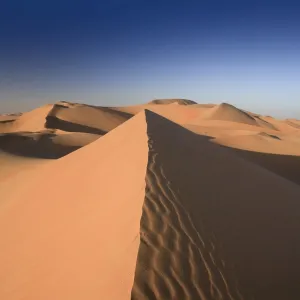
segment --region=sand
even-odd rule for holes
[[[157,99],[150,101],[149,104],[156,104],[161,105],[170,104],[187,105],[198,104],[195,101],[186,99]]]
[[[300,203],[300,121],[292,119],[282,120],[249,112],[227,104],[197,104],[184,99],[168,99],[127,107],[100,107],[74,103],[61,102],[45,106],[24,114],[0,117],[0,245],[0,299],[10,300],[65,299],[124,299],[143,300],[168,299],[172,300],[187,299],[213,300],[218,299],[276,299],[298,300],[300,293]]]
[[[145,191],[145,177],[148,154],[147,138],[145,116],[142,114],[93,143],[65,157],[21,174],[16,174],[0,184],[1,199],[0,208],[0,232],[1,237],[0,248],[0,299],[129,299],[132,286],[139,241],[139,227]]]
[[[134,299],[296,299],[300,289],[294,280],[300,275],[300,256],[298,252],[300,245],[300,238],[298,234],[300,227],[300,214],[299,207],[300,187],[261,168],[237,158],[231,152],[210,143],[206,138],[198,136],[167,120],[148,112],[147,118],[149,141],[150,146],[146,181],[147,187],[141,223],[141,243],[137,264],[135,284],[132,295]]]

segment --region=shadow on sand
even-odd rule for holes
[[[264,168],[270,171],[295,183],[300,185],[300,156],[274,154],[257,152],[230,148],[222,146],[229,149],[235,153],[239,156]]]
[[[79,132],[95,134],[102,135],[108,133],[100,129],[91,127],[62,120],[55,117],[49,116],[47,116],[45,126],[46,128],[55,129],[59,129],[64,131],[73,132]]]
[[[7,134],[0,136],[0,150],[11,154],[20,156],[36,158],[53,159],[57,159],[62,157],[82,147],[79,146],[73,146],[57,144],[52,141],[52,137],[56,136],[53,134],[28,134],[20,133],[18,134]]]

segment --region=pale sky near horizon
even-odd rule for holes
[[[36,0],[5,0],[1,5],[0,20],[0,113],[25,111],[44,104],[62,100],[109,106],[144,103],[155,98],[180,98],[191,99],[201,103],[215,103],[228,102],[240,108],[281,118],[300,118],[300,17],[300,3],[293,1],[247,1],[139,0],[90,1],[47,1],[42,3]]]

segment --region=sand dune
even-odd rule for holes
[[[18,163],[25,162],[23,169],[30,169],[31,162],[34,167],[38,161],[30,158],[39,158],[40,163],[44,159],[58,159],[94,141],[131,117],[128,113],[118,111],[113,109],[66,102],[58,102],[60,103],[46,105],[25,113],[16,115],[3,115],[0,119],[0,149],[4,152],[2,157],[6,157],[5,166],[1,168],[0,173],[2,177],[17,172],[16,165],[13,161],[14,157]]]
[[[186,105],[190,105],[197,104],[196,102],[191,100],[185,99],[156,99],[151,101],[147,104],[157,104],[161,105],[172,104]]]
[[[232,151],[237,155],[270,171],[288,180],[300,185],[300,156],[298,155],[280,154],[263,152],[251,151],[235,148],[236,149],[228,148]]]
[[[251,132],[251,134],[244,134],[227,136],[223,136],[215,139],[214,141],[222,145],[229,146],[229,147],[258,152],[288,155],[300,155],[300,140],[294,141],[282,140],[279,135],[274,135],[263,132]]]
[[[215,104],[200,104],[196,103],[198,104],[193,104],[193,108],[212,108],[216,106]]]
[[[22,171],[23,172],[39,164],[44,164],[49,160],[58,159],[86,145],[98,139],[99,135],[75,132],[75,133],[64,132],[60,131],[57,135],[47,130],[35,133],[29,132],[23,132],[0,134],[0,162],[1,166],[0,171],[0,179]]]
[[[147,113],[149,144],[150,148],[146,181],[147,185],[141,225],[141,243],[138,256],[135,283],[132,294],[132,299],[280,299],[295,299],[300,290],[294,279],[300,275],[298,265],[300,258],[298,251],[300,244],[298,233],[300,228],[299,207],[300,188],[275,175],[235,157],[231,152],[213,145],[204,138],[193,134],[171,122],[151,113]],[[261,193],[254,194],[254,188]],[[289,290],[290,298],[286,297]]]
[[[243,111],[238,109],[235,107],[231,105],[226,103],[223,103],[219,105],[212,108],[205,113],[202,117],[203,119],[212,120],[219,120],[228,121],[247,124],[256,126],[258,125],[255,119],[255,118]]]
[[[19,132],[35,132],[42,131],[46,129],[60,130],[72,132],[82,132],[102,135],[106,133],[129,119],[133,115],[116,110],[112,108],[100,107],[93,106],[82,104],[63,102],[59,102],[55,104],[50,104],[22,114],[21,116],[11,119],[0,120],[0,133]]]
[[[50,128],[61,129],[61,130],[75,132],[85,132],[95,134],[100,134],[102,135],[113,129],[124,122],[133,116],[127,113],[118,111],[111,108],[99,107],[85,105],[65,103],[59,103],[55,105],[47,116],[46,128]]]
[[[251,113],[227,104],[214,105],[198,104],[180,99],[168,99],[141,105],[111,108],[64,102],[48,105],[17,116],[1,116],[0,121],[0,248],[0,300],[92,299],[177,300],[193,299],[212,300],[221,299],[294,300],[299,298],[300,256],[300,129],[296,120],[280,120]]]
[[[94,141],[100,137],[92,134],[80,133],[63,134],[57,135],[46,131],[41,133],[18,133],[4,134],[0,135],[0,150],[17,155],[31,157],[48,158],[50,159],[59,158],[68,154]]]
[[[300,121],[298,120],[286,120],[286,123],[291,126],[297,128],[295,129],[300,129]]]
[[[136,258],[139,242],[139,227],[145,190],[145,177],[148,153],[145,115],[142,113],[133,120],[128,122],[97,141],[61,159],[11,178],[0,185],[0,230],[1,234],[0,249],[0,299],[10,299],[129,299],[133,280]],[[116,279],[118,284],[116,289]]]
[[[17,118],[15,120],[11,125],[7,132],[36,132],[41,131],[45,129],[45,125],[46,117],[54,105],[50,104],[38,108],[33,110],[29,112],[24,113]]]
[[[11,177],[21,173],[27,172],[29,170],[42,165],[48,163],[48,160],[31,157],[22,156],[18,155],[15,155],[6,151],[0,150],[0,182],[3,181],[7,180]],[[0,193],[1,195],[1,190]]]
[[[162,104],[159,105],[155,104],[146,104],[142,105],[133,106],[125,107],[119,107],[115,109],[124,112],[129,113],[133,115],[137,114],[145,109],[153,111],[177,123],[182,124],[190,123],[192,119],[193,120],[198,118],[207,110],[207,106],[200,106],[194,107],[194,105],[184,105]]]
[[[15,120],[21,115],[17,114],[7,114],[1,115],[0,113],[0,122],[10,122]]]

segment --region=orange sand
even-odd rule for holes
[[[0,115],[0,299],[11,300],[119,299],[148,300],[164,299],[177,300],[193,299],[212,300],[252,300],[280,299],[293,300],[300,298],[300,203],[300,121],[293,119],[281,120],[248,112],[225,103],[218,105],[200,104],[184,99],[154,100],[147,104],[124,107],[102,107],[63,102],[49,105],[18,115]]]

